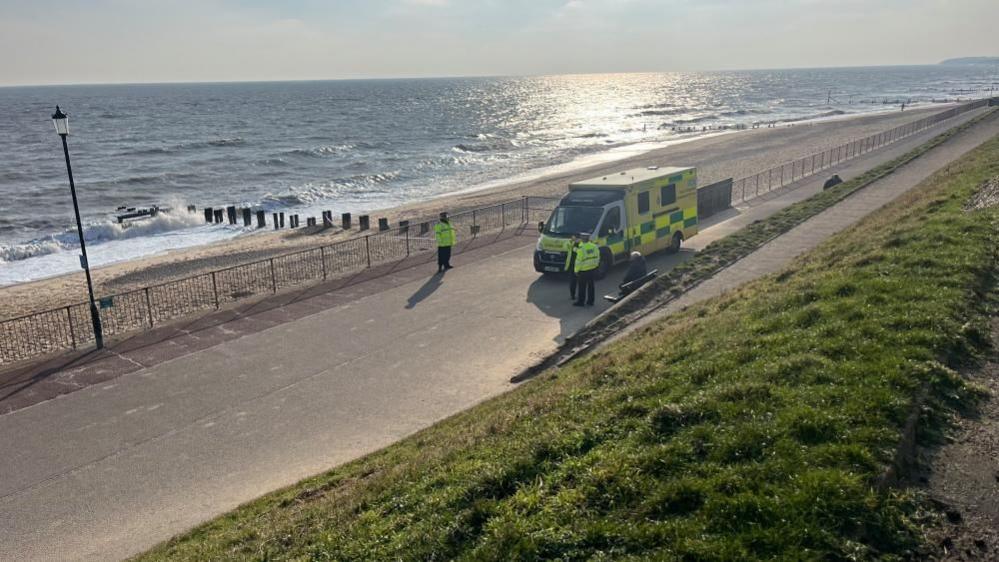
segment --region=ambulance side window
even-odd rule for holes
[[[599,234],[600,237],[606,237],[621,230],[621,222],[620,207],[613,207],[607,211],[602,225]]]
[[[661,205],[666,206],[675,203],[676,199],[676,185],[671,183],[667,185],[660,188]]]
[[[647,214],[650,209],[650,191],[646,191],[638,194],[637,198],[638,212],[640,214]]]

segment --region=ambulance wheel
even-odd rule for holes
[[[596,279],[604,279],[613,265],[613,256],[608,248],[600,248],[600,260],[596,275]]]
[[[681,233],[677,232],[672,237],[670,245],[667,250],[668,253],[673,254],[679,252],[682,243],[683,237]]]

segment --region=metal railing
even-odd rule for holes
[[[732,192],[732,204],[742,202],[781,188],[821,171],[911,136],[946,120],[969,111],[987,106],[991,102],[987,99],[981,99],[872,135],[768,169],[734,181]]]
[[[121,293],[99,297],[103,336],[110,337],[148,328],[179,318],[200,312],[215,310],[233,302],[307,284],[347,277],[377,266],[412,259],[416,263],[423,259],[431,260],[437,245],[433,230],[434,219],[407,224],[322,246],[280,255]],[[0,366],[52,352],[80,347],[95,341],[88,303],[82,302],[62,307],[0,321]],[[451,221],[459,234],[459,243],[487,233],[501,233],[509,228],[519,228],[547,218],[559,199],[532,196],[451,215]]]

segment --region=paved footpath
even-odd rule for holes
[[[470,406],[510,389],[509,378],[606,307],[602,301],[592,310],[571,307],[564,282],[539,277],[530,265],[535,236],[524,234],[465,251],[454,260],[459,267],[443,276],[432,275],[433,264],[425,264],[325,293],[310,289],[280,297],[281,308],[248,309],[227,321],[223,314],[197,331],[189,326],[175,337],[123,348],[104,358],[38,374],[24,392],[7,393],[10,401],[54,379],[71,386],[76,375],[91,377],[56,399],[21,403],[0,417],[0,560],[111,559],[128,556],[266,492],[377,449]],[[820,189],[822,175],[735,212],[706,221],[704,229],[680,255],[653,257],[652,266],[666,269],[691,256],[696,249],[746,223],[757,220]],[[999,119],[994,118],[935,150],[917,172],[898,175],[899,192],[999,130]],[[944,129],[937,128],[830,170],[848,178],[907,150]],[[84,370],[103,361],[129,367],[112,376]],[[597,289],[608,291],[624,273],[619,270]],[[872,209],[856,209],[851,201],[842,205],[861,217]],[[948,122],[948,127],[972,116],[967,115]]]

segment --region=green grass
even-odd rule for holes
[[[914,409],[922,413],[921,436],[938,434],[947,415],[976,397],[953,369],[981,355],[987,342],[986,305],[999,257],[999,209],[966,213],[961,207],[982,181],[999,173],[999,141],[997,137],[889,206],[795,262],[792,268],[654,325],[629,339],[436,425],[386,449],[253,502],[154,549],[142,559],[473,560],[590,559],[738,560],[765,559],[823,560],[898,559],[916,555],[921,544],[919,496],[907,490],[877,486],[895,458],[903,426]]]

